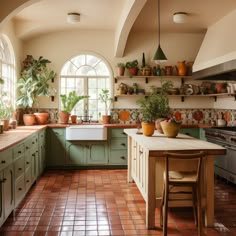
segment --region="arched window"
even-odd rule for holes
[[[0,78],[4,80],[4,84],[3,84],[1,93],[6,92],[8,97],[14,106],[15,102],[15,89],[16,78],[15,73],[16,75],[15,68],[15,58],[13,49],[9,39],[4,35],[0,35]]]
[[[78,95],[87,95],[90,97],[88,99],[80,101],[76,106],[72,113],[81,117],[85,121],[91,120],[95,121],[99,120],[99,116],[105,113],[104,109],[104,105],[99,100],[99,94],[102,89],[107,89],[111,92],[111,72],[107,64],[103,59],[93,55],[83,54],[75,57],[65,63],[62,69],[60,77],[60,94],[67,94],[71,91],[75,90]]]

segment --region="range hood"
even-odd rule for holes
[[[194,72],[193,73],[193,79],[206,80],[222,80],[227,81],[231,80],[236,80],[236,59],[229,61],[207,68]]]
[[[236,21],[236,10],[233,10],[232,12],[225,16],[220,20],[213,25],[208,28],[200,48],[194,63],[193,68],[193,79],[216,80],[236,80],[236,32],[234,29],[234,25]]]

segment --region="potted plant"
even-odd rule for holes
[[[102,116],[102,121],[105,125],[106,124],[110,123],[111,117],[108,113],[109,111],[110,106],[113,101],[113,98],[109,97],[109,90],[107,89],[102,89],[100,94],[99,95],[99,100],[104,103],[105,107],[105,115]]]
[[[118,72],[118,76],[124,76],[125,68],[125,64],[123,63],[117,63]]]
[[[90,97],[88,96],[81,96],[76,94],[76,91],[70,91],[68,95],[66,94],[62,94],[60,95],[61,101],[61,112],[60,110],[59,115],[60,123],[68,123],[71,112],[78,102],[82,100],[83,99]]]
[[[149,96],[149,97],[145,98],[141,98],[137,100],[137,102],[140,106],[140,111],[142,115],[142,124],[143,134],[147,136],[152,136],[154,132],[155,128],[155,123],[158,118],[166,118],[168,115],[170,111],[168,98],[166,94],[167,94],[166,91],[174,84],[170,81],[162,81],[161,84],[161,88],[158,93],[154,93]]]
[[[130,61],[125,64],[125,66],[128,70],[129,75],[130,77],[135,76],[137,75],[138,71],[138,61],[136,60],[132,60],[134,61]]]
[[[32,108],[38,101],[38,96],[49,96],[50,86],[49,81],[54,79],[57,74],[46,66],[51,63],[48,59],[44,59],[41,55],[37,60],[31,55],[27,55],[23,62],[23,67],[21,71],[20,78],[17,83],[17,86],[19,89],[20,94],[15,104],[24,108]],[[35,122],[35,114],[30,114],[30,121],[28,124],[27,119],[28,118],[27,114],[24,114],[23,118],[25,125],[33,125]],[[36,115],[40,115],[38,112]],[[46,116],[48,117],[48,112]]]

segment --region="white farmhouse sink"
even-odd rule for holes
[[[66,140],[107,140],[107,128],[102,125],[71,125],[73,126],[66,127]]]

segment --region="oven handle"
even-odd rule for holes
[[[233,146],[224,145],[223,147],[227,148],[225,149],[230,149],[236,151],[236,148],[231,147]]]

